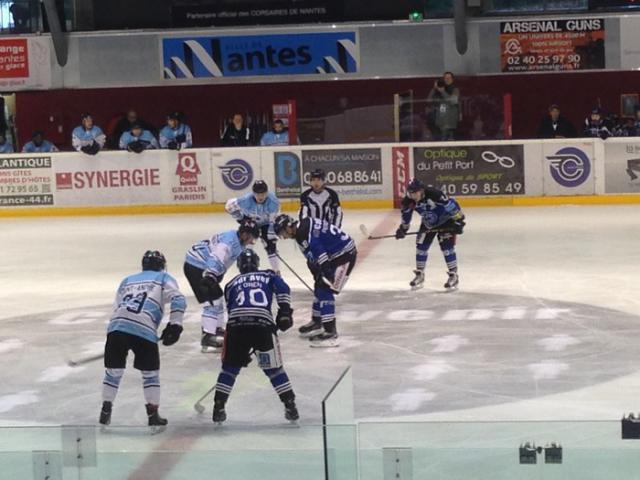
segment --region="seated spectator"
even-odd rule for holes
[[[289,134],[288,130],[284,128],[284,124],[282,120],[277,119],[273,121],[273,125],[272,130],[264,133],[260,141],[260,146],[274,146],[289,145]],[[300,143],[298,138],[296,144]]]
[[[573,125],[564,117],[560,113],[560,107],[553,103],[548,109],[548,114],[542,120],[539,126],[537,136],[539,138],[571,138],[576,137],[576,131]]]
[[[23,147],[22,152],[25,153],[32,153],[55,152],[59,151],[57,147],[52,143],[44,138],[44,132],[40,131],[35,131],[32,136],[32,140],[26,143]]]
[[[14,152],[14,148],[12,143],[9,137],[7,137],[5,133],[0,133],[0,153],[12,153]]]
[[[95,155],[104,147],[106,139],[105,135],[101,129],[98,126],[94,125],[92,116],[88,113],[81,114],[81,125],[75,128],[72,133],[72,145],[75,150],[91,155]]]
[[[600,108],[594,108],[585,120],[585,127],[583,133],[583,137],[598,137],[603,139],[603,140],[613,135],[612,134],[604,120],[602,112]]]
[[[134,124],[130,131],[124,132],[121,137],[119,143],[120,150],[125,150],[136,153],[140,153],[148,149],[155,149],[160,147],[156,139],[150,131],[143,129],[141,125],[137,124]]]
[[[221,145],[225,147],[233,147],[248,146],[250,143],[250,129],[244,125],[244,119],[242,115],[238,113],[233,115],[231,122],[227,124],[221,138]]]
[[[635,121],[633,117],[621,117],[613,132],[613,136],[618,137],[630,137],[637,136],[637,130]]]
[[[182,116],[178,111],[167,115],[167,125],[160,130],[160,148],[166,148],[174,150],[179,150],[185,148],[191,148],[193,144],[191,130],[189,126],[182,122]]]
[[[151,132],[154,137],[157,133],[157,129],[146,121],[138,117],[137,112],[133,109],[129,109],[124,117],[123,117],[117,122],[109,139],[109,148],[115,149],[119,149],[119,141],[123,133],[130,131],[134,124],[139,124],[142,128]]]

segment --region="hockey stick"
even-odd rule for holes
[[[194,405],[194,409],[195,409],[197,413],[201,414],[205,411],[205,407],[200,403],[211,394],[215,389],[215,385],[212,387],[199,399],[197,401]]]
[[[364,224],[361,224],[360,227],[361,232],[366,236],[368,240],[375,240],[389,238],[395,238],[395,234],[376,236],[371,235],[368,230]],[[405,234],[406,236],[411,235],[416,235],[421,232],[418,231],[414,231],[416,232],[408,232]]]
[[[101,354],[97,354],[80,359],[76,360],[69,360],[66,364],[71,367],[76,367],[102,359],[104,357],[104,353],[99,353]]]
[[[313,294],[314,294],[314,292],[311,288],[297,273],[279,254],[280,253],[276,253],[277,258],[282,262],[307,289]]]
[[[368,230],[363,223],[360,227],[361,232],[366,236],[368,240],[374,240],[390,238],[395,238],[395,234],[392,234],[376,236],[370,235]],[[406,232],[404,236],[417,235],[423,233],[457,233],[450,229],[430,229],[423,232],[418,231],[410,232]]]

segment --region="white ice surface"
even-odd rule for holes
[[[560,206],[516,208],[468,208],[466,233],[459,238],[460,292],[522,296],[543,304],[549,300],[576,302],[637,315],[640,310],[638,289],[640,206]],[[183,215],[0,219],[0,279],[0,324],[12,318],[44,314],[48,312],[110,304],[120,279],[137,270],[141,255],[147,249],[161,249],[168,258],[169,267],[186,293],[191,294],[181,271],[184,254],[192,243],[219,231],[235,227],[235,222],[223,214]],[[538,396],[451,411],[441,410],[409,416],[417,405],[428,405],[431,396],[429,382],[432,375],[444,379],[453,370],[446,365],[416,366],[418,375],[424,375],[424,388],[390,392],[383,380],[379,386],[381,397],[398,399],[384,419],[618,419],[622,413],[637,405],[640,377],[632,364],[627,375],[549,395]],[[361,223],[380,233],[392,233],[398,221],[398,211],[346,211],[344,229],[357,238],[361,258],[346,288],[347,292],[406,292],[414,261],[413,240],[366,241],[357,229]],[[70,374],[58,363],[46,366],[36,354],[28,359],[16,353],[30,345],[32,328],[47,334],[55,344],[57,326],[49,324],[27,325],[23,328],[0,332],[0,366],[6,375],[8,369],[22,368],[22,377],[33,379],[31,387],[4,381],[0,399],[0,413],[24,401],[30,410],[25,411],[24,422],[37,421],[31,408],[44,398],[43,391],[63,386]],[[338,370],[350,360],[341,353],[308,353],[309,358],[288,358],[294,383],[308,369],[323,369],[328,363]],[[433,338],[429,348],[440,349],[439,354],[454,356],[474,334],[482,331],[481,322],[462,330]],[[426,308],[446,278],[444,261],[435,243],[427,267],[427,287],[421,291]],[[183,369],[202,369],[204,363],[195,343],[196,333],[190,341],[176,344],[173,356]],[[570,334],[560,329],[540,335],[540,349],[552,353],[579,346]],[[104,324],[94,323],[80,330],[76,350],[81,354],[95,352]],[[529,366],[530,374],[541,383],[554,376],[571,375],[571,369],[548,363],[546,358]],[[279,242],[282,256],[308,279],[304,259],[290,242]],[[100,368],[94,368],[97,379],[85,391],[92,417],[99,402]],[[344,338],[351,348],[365,348],[375,357],[377,346],[349,332]],[[163,403],[184,402],[169,385],[163,392]],[[297,280],[283,268],[283,275],[298,294],[306,295]],[[139,396],[137,372],[122,387]],[[483,368],[481,359],[467,371],[456,371],[455,376],[476,375]],[[66,412],[64,405],[55,405],[59,417],[73,420],[76,412]],[[282,347],[301,341],[290,332]],[[319,405],[320,393],[315,391],[306,401]],[[214,377],[218,365],[210,362],[209,376]],[[363,314],[375,307],[370,303],[361,305]],[[89,326],[96,332],[82,339]],[[189,311],[196,313],[198,308],[192,300]],[[299,398],[305,399],[306,392],[298,389]],[[267,381],[256,374],[255,383]],[[390,357],[387,364],[392,368],[395,358]],[[359,381],[356,368],[355,383],[357,392]],[[197,332],[197,323],[188,327]]]

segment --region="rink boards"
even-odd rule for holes
[[[254,180],[263,178],[282,201],[285,209],[295,207],[300,194],[308,186],[309,172],[320,167],[327,173],[327,183],[338,192],[346,208],[388,208],[399,203],[409,178],[416,177],[458,198],[463,206],[492,205],[539,205],[565,203],[640,203],[640,140],[617,138],[604,141],[597,139],[419,143],[262,147],[235,149],[193,149],[182,151],[160,150],[135,153],[115,151],[102,152],[95,156],[72,152],[27,155],[19,154],[0,155],[0,216],[206,212],[222,210],[225,201],[249,191]]]

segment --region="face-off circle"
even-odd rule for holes
[[[297,337],[296,329],[309,320],[311,303],[310,294],[293,292],[294,328],[280,336],[286,368],[298,393],[309,399],[311,411],[347,364],[353,366],[357,417],[383,417],[422,414],[506,403],[587,388],[637,371],[637,316],[593,305],[520,296],[457,292],[448,294],[424,291],[412,292],[390,291],[346,291],[337,296],[337,322],[341,345],[337,349],[317,350],[308,348],[308,341]],[[0,367],[4,372],[4,387],[0,402],[3,418],[20,421],[91,421],[99,402],[102,365],[100,361],[75,369],[64,369],[67,360],[99,353],[104,341],[110,309],[107,305],[6,319],[0,325]],[[163,385],[167,385],[163,405],[180,404],[192,392],[182,391],[190,378],[201,374],[215,375],[220,365],[209,362],[205,368],[198,348],[200,312],[193,302],[185,321],[185,331],[179,343],[169,348],[161,348]],[[123,392],[119,392],[119,402],[141,403],[137,372],[131,370]],[[257,397],[237,395],[233,397],[239,411],[250,411]],[[272,396],[269,385],[260,383],[264,399]]]

